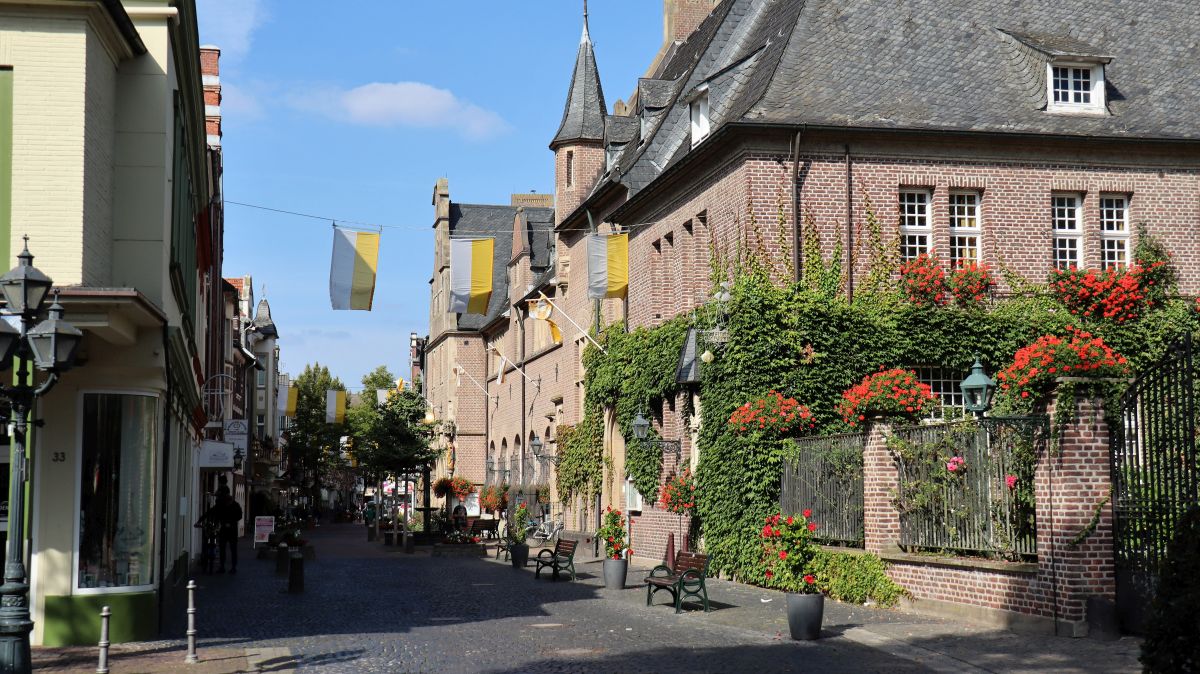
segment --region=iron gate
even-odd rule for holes
[[[1163,560],[1180,518],[1190,505],[1200,502],[1200,454],[1197,450],[1196,419],[1196,375],[1192,336],[1188,335],[1173,345],[1159,361],[1142,372],[1122,397],[1120,404],[1120,421],[1112,431],[1112,476],[1118,613],[1124,630],[1139,633],[1155,589],[1156,571]]]

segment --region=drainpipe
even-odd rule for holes
[[[801,263],[802,224],[798,185],[799,173],[799,154],[800,144],[804,129],[796,132],[792,145],[792,163],[793,167],[791,185],[793,217],[793,261],[794,279],[797,283],[802,279],[803,273]]]
[[[168,495],[170,479],[163,481],[164,485],[160,495],[160,535],[158,540],[159,558],[158,623],[160,627],[164,624],[164,603],[167,572],[166,563],[167,532],[169,519],[168,512],[169,499]],[[166,398],[163,411],[164,422],[163,427],[162,471],[161,475],[168,476],[171,432],[170,415],[173,394],[169,354],[168,324],[164,321],[162,328],[162,342],[166,388]]]
[[[525,457],[527,451],[531,451],[527,446],[527,413],[526,409],[527,399],[527,376],[521,376],[521,453],[519,458],[521,486],[519,492],[524,496],[525,480]],[[517,307],[518,317],[519,355],[521,372],[524,372],[526,364],[525,314],[523,308]]]
[[[846,204],[846,231],[847,281],[847,300],[852,302],[854,291],[854,271],[853,264],[854,260],[853,249],[854,245],[852,207],[852,163],[849,145],[844,145],[845,153],[846,190],[845,194]]]

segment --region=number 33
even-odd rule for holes
[[[52,452],[51,458],[52,462],[61,463],[66,461],[66,452]]]

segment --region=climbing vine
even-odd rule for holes
[[[603,439],[602,412],[595,404],[587,404],[582,422],[576,426],[560,425],[555,429],[559,453],[559,461],[556,467],[556,488],[559,501],[566,503],[578,496],[588,499],[600,493],[603,477]]]
[[[690,317],[679,317],[654,328],[642,328],[626,333],[624,323],[614,323],[601,332],[598,341],[605,347],[603,351],[591,345],[584,354],[586,398],[589,405],[613,410],[618,427],[627,440],[625,467],[639,492],[648,500],[656,500],[662,467],[662,448],[655,443],[636,441],[632,432],[632,424],[638,413],[650,418],[663,400],[673,397],[679,386],[676,380],[676,369]],[[651,428],[649,437],[657,439],[657,433]]]

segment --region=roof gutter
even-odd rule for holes
[[[101,4],[110,16],[121,34],[129,44],[136,56],[140,56],[148,52],[144,44],[121,0],[101,0]]]

